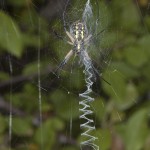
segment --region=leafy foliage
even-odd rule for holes
[[[73,57],[60,73],[59,77],[53,72],[60,62],[71,48],[66,41],[67,39],[63,25],[62,17],[63,3],[60,9],[55,0],[50,3],[39,0],[35,1],[29,0],[7,0],[6,3],[1,2],[0,22],[0,149],[4,150],[8,150],[11,144],[12,150],[43,150],[76,150],[80,149],[79,145],[81,138],[80,131],[79,108],[78,103],[80,99],[78,95],[85,90],[84,74],[82,73],[83,67],[80,67],[79,60]],[[93,87],[93,96],[96,100],[91,104],[94,111],[93,118],[95,118],[96,132],[92,134],[100,138],[96,141],[102,150],[150,150],[150,117],[149,113],[150,103],[149,99],[150,71],[150,33],[150,4],[148,0],[139,0],[135,1],[131,0],[122,1],[118,0],[100,0],[98,7],[93,5],[94,14],[99,7],[100,15],[100,28],[98,28],[98,32],[104,29],[106,30],[100,37],[93,39],[89,52],[94,61],[94,64],[99,71],[103,73],[103,78],[107,80],[111,85],[105,82],[99,77]],[[77,0],[73,0],[70,4],[72,8],[66,12],[70,15],[78,9],[77,4]],[[12,114],[12,141],[9,141],[9,117],[10,111]],[[42,102],[40,105],[40,97],[42,97]],[[12,103],[12,109],[9,108]],[[41,79],[39,85],[39,78]]]

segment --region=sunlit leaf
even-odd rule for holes
[[[1,25],[0,26],[0,47],[1,47],[5,50],[14,55],[18,57],[20,57],[23,51],[23,46],[22,37],[19,29],[17,25],[8,15],[1,11],[0,14]]]
[[[149,130],[147,125],[148,113],[146,109],[142,109],[140,110],[131,116],[128,122],[127,123],[126,131],[125,136],[125,138],[127,150],[140,150],[144,145],[146,139],[149,133]]]

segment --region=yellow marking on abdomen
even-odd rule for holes
[[[75,34],[76,40],[79,36],[79,31],[77,29]]]
[[[77,49],[80,50],[80,44],[78,44]]]
[[[85,32],[81,31],[81,36],[82,40],[84,37],[84,33]]]

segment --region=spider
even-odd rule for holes
[[[67,53],[67,54],[64,59],[60,64],[56,70],[56,71],[60,69],[61,68],[63,68],[65,64],[66,64],[73,54],[78,55],[82,56],[81,55],[81,52],[83,56],[87,58],[86,59],[91,63],[91,60],[86,50],[86,48],[89,44],[89,42],[91,39],[92,35],[90,33],[88,36],[88,31],[85,23],[79,20],[79,21],[74,22],[71,26],[70,31],[71,32],[66,31],[67,36],[69,37],[70,41],[68,41],[66,42],[74,47]]]
[[[94,81],[96,78],[96,74],[101,77],[103,81],[104,81],[111,86],[111,84],[103,78],[101,76],[95,67],[93,66],[92,61],[88,54],[86,50],[89,45],[90,40],[92,39],[92,35],[87,33],[89,32],[88,31],[85,23],[84,22],[79,20],[79,21],[74,22],[71,26],[70,31],[71,32],[66,31],[67,36],[69,37],[70,41],[68,41],[66,42],[74,47],[67,53],[67,54],[62,62],[61,62],[56,70],[56,72],[60,69],[64,67],[65,63],[66,64],[73,54],[78,55],[82,58],[80,59],[86,59],[86,61],[91,69],[92,69],[92,73],[94,76]],[[102,30],[99,34],[103,32],[105,30]]]

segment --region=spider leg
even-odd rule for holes
[[[73,44],[75,40],[72,36],[67,30],[66,33],[70,39]]]
[[[74,45],[72,42],[68,41],[67,42],[68,44],[73,45]]]
[[[92,36],[91,33],[84,41],[85,45],[87,45]]]
[[[60,69],[63,68],[63,67],[68,61],[73,54],[73,50],[70,50],[67,54],[64,59],[59,65],[55,72],[56,72]]]
[[[95,37],[100,35],[101,33],[105,31],[105,29],[102,30],[97,34],[93,36],[90,34],[84,41],[85,45],[87,45],[90,39],[91,40],[95,38]]]

